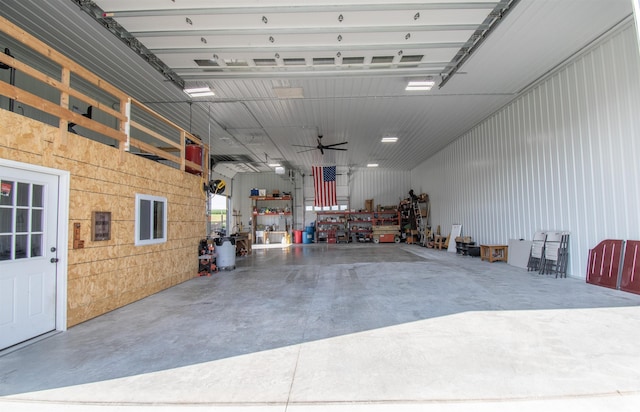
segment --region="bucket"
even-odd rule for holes
[[[202,147],[198,145],[192,144],[187,144],[185,150],[185,158],[190,161],[199,165],[202,166]],[[202,171],[194,169],[186,165],[185,171],[192,174],[202,175]]]
[[[236,256],[235,239],[228,237],[222,237],[220,238],[216,238],[215,241],[216,246],[215,251],[217,255],[216,264],[219,269],[226,270],[231,270],[235,269],[235,258]]]
[[[313,233],[308,233],[310,232],[306,231],[303,234],[303,243],[306,244],[313,243],[314,235]]]
[[[305,231],[303,235],[303,243],[313,243],[314,239],[315,226],[305,226]]]
[[[293,230],[294,238],[294,243],[298,244],[302,243],[302,234],[303,234],[302,230]]]

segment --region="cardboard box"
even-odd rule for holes
[[[365,200],[365,205],[364,209],[369,212],[373,212],[374,211],[373,209],[374,205],[373,207],[374,200],[372,199],[369,199]]]

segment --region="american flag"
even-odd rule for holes
[[[336,190],[336,166],[313,166],[312,170],[313,174],[315,194],[315,206],[332,206],[337,205]]]

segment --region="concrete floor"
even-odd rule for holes
[[[637,411],[640,406],[640,296],[586,284],[582,279],[545,277],[501,262],[491,263],[412,245],[379,244],[321,245],[309,244],[280,249],[255,250],[253,255],[237,259],[237,269],[197,278],[23,348],[0,357],[0,410],[5,411],[220,411],[465,411],[538,411],[542,410]]]

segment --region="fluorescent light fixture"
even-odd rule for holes
[[[208,87],[203,87],[185,88],[183,91],[191,97],[196,97],[213,96],[214,92],[207,86]]]
[[[380,166],[376,163],[371,163],[367,164],[367,167],[376,167]]]
[[[284,175],[285,173],[285,169],[284,167],[278,166],[279,167],[275,167],[275,173],[278,175]]]
[[[269,163],[268,166],[271,167],[279,167],[282,165],[279,163]]]
[[[435,81],[429,80],[427,81],[410,81],[405,89],[405,90],[410,91],[431,90],[431,88],[435,85]]]
[[[304,98],[304,94],[303,89],[298,87],[274,87],[273,89],[274,93],[278,98],[283,99]]]
[[[398,138],[399,137],[383,137],[381,140],[382,143],[393,143],[397,142]]]

